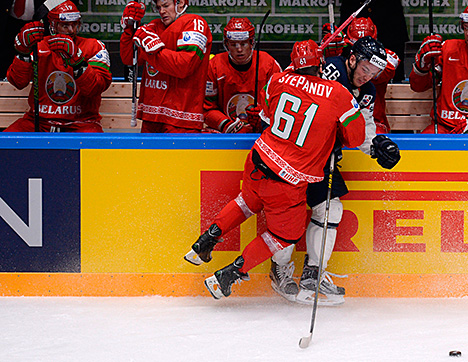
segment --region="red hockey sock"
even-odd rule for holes
[[[242,255],[244,259],[244,264],[240,271],[246,273],[253,268],[268,259],[273,255],[261,236],[258,236],[250,242],[243,251]]]
[[[213,222],[217,224],[222,231],[223,235],[227,233],[231,230],[238,226],[246,220],[246,218],[243,212],[235,201],[236,200],[232,200],[222,209]]]

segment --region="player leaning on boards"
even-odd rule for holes
[[[409,78],[411,89],[416,92],[422,92],[432,88],[431,58],[435,60],[435,75],[437,83],[441,82],[440,90],[436,102],[438,129],[438,133],[466,133],[468,129],[467,121],[468,111],[468,6],[460,15],[460,26],[464,33],[464,39],[451,39],[443,41],[441,35],[436,34],[426,37],[416,55],[412,71]],[[424,133],[434,133],[434,122],[421,132]],[[432,109],[431,114],[434,117]]]
[[[101,100],[101,94],[111,85],[110,60],[109,55],[103,43],[95,39],[77,36],[81,23],[81,15],[75,4],[70,1],[66,1],[51,10],[48,14],[51,35],[44,37],[44,28],[42,23],[37,21],[26,24],[15,39],[15,47],[19,54],[14,60],[7,73],[7,80],[18,89],[22,89],[29,85],[33,77],[33,70],[31,53],[33,46],[38,46],[39,82],[39,130],[45,132],[103,132],[100,122],[101,118],[99,111]],[[33,107],[34,97],[32,87],[28,99],[30,109],[23,116],[8,127],[4,132],[33,132],[35,128]]]
[[[376,92],[375,87],[370,81],[386,67],[386,51],[382,44],[370,36],[366,36],[357,40],[353,45],[350,52],[346,58],[342,56],[326,58],[326,63],[323,73],[324,78],[337,81],[347,88],[355,98],[360,108],[366,122],[366,139],[358,148],[373,158],[384,168],[391,169],[400,161],[399,147],[385,135],[376,135],[376,127],[373,116],[373,110]],[[329,173],[329,160],[324,170],[325,176],[325,181],[309,184],[307,191],[307,203],[312,210],[312,215],[306,234],[307,253],[305,257],[304,266],[299,286],[299,294],[293,292],[298,289],[292,277],[292,266],[288,265],[293,251],[293,247],[286,248],[272,257],[272,264],[270,273],[273,289],[288,300],[309,304],[313,303],[315,286],[318,279],[319,260],[323,229],[327,192],[327,181]],[[343,206],[339,198],[347,194],[348,189],[339,170],[336,166],[334,170],[325,251],[323,259],[323,272],[321,277],[320,292],[324,297],[319,299],[319,304],[340,304],[344,302],[345,289],[335,285],[326,268],[332,253],[336,239],[338,226],[341,220],[343,212]],[[339,133],[335,149],[337,162],[341,159],[341,138]]]
[[[203,126],[203,107],[209,58],[212,42],[212,35],[207,23],[203,18],[197,15],[185,13],[188,5],[188,0],[158,0],[153,3],[161,18],[153,20],[148,24],[139,27],[134,34],[133,21],[140,23],[145,13],[145,5],[134,1],[129,2],[123,13],[121,24],[124,30],[120,39],[120,52],[123,63],[131,66],[133,62],[133,41],[139,47],[138,58],[138,65],[144,65],[140,90],[137,118],[143,120],[141,133],[199,133]]]
[[[245,162],[241,194],[223,208],[207,231],[193,244],[192,249],[184,258],[195,265],[210,261],[213,247],[220,241],[221,237],[253,215],[263,210],[266,218],[267,230],[248,244],[241,255],[233,263],[222,269],[215,272],[213,276],[206,279],[205,284],[215,299],[231,295],[231,285],[239,279],[248,280],[248,271],[266,260],[278,252],[298,242],[304,234],[307,217],[306,198],[307,183],[323,181],[323,170],[328,156],[331,152],[338,132],[341,136],[344,146],[355,147],[361,144],[365,138],[364,119],[354,98],[342,85],[337,82],[320,78],[323,57],[322,52],[313,40],[294,43],[291,59],[294,67],[293,71],[274,74],[266,86],[265,97],[261,97],[262,116],[271,124],[256,141]]]
[[[220,53],[210,60],[204,107],[205,124],[211,129],[224,133],[249,133],[262,131],[261,123],[259,115],[260,107],[253,109],[255,88],[255,71],[257,62],[259,62],[258,89],[263,88],[273,74],[281,71],[281,66],[267,53],[260,50],[259,61],[257,57],[257,52],[254,52],[255,42],[255,28],[247,18],[232,18],[224,29],[224,45],[226,52]]]

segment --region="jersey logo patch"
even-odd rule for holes
[[[361,108],[366,108],[371,102],[374,96],[367,94],[365,95],[364,95],[360,103]]]
[[[147,61],[146,64],[147,73],[149,76],[153,76],[157,75],[159,71],[157,69],[150,65],[149,64]]]
[[[67,102],[72,99],[76,92],[76,85],[75,81],[72,76],[67,73],[60,71],[55,71],[50,74],[46,81],[46,92],[49,97],[54,103],[59,104],[63,104]]]
[[[452,101],[457,110],[461,112],[466,113],[468,112],[468,80],[464,80],[460,82],[459,82],[454,89],[452,95]]]
[[[242,94],[237,94],[232,97],[227,103],[226,108],[226,113],[234,122],[238,118],[247,123],[247,118],[246,107],[254,103],[254,98],[250,94],[244,93],[240,93]]]

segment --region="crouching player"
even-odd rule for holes
[[[211,260],[211,252],[221,237],[253,215],[264,210],[268,230],[250,242],[239,257],[231,264],[215,272],[213,276],[206,279],[205,284],[215,299],[230,296],[233,282],[248,279],[248,271],[271,257],[278,252],[297,243],[304,234],[307,219],[306,192],[308,183],[323,181],[323,169],[332,150],[338,131],[341,135],[345,146],[355,147],[363,143],[365,136],[364,119],[353,96],[338,82],[322,79],[320,75],[323,62],[322,52],[313,40],[295,43],[291,56],[294,71],[274,74],[265,88],[265,101],[262,100],[262,117],[271,119],[270,125],[256,141],[245,163],[241,193],[223,208],[207,231],[199,237],[185,257],[187,261],[197,265]]]
[[[103,43],[95,39],[76,36],[81,24],[81,15],[75,4],[71,1],[67,0],[50,11],[48,15],[51,35],[44,37],[44,28],[42,23],[37,21],[26,24],[15,38],[15,47],[18,53],[8,70],[7,75],[8,81],[18,89],[22,89],[29,85],[33,78],[32,48],[37,45],[38,50],[39,130],[43,132],[103,132],[100,120],[99,108],[101,101],[101,94],[111,85],[110,60],[109,55]],[[5,132],[31,132],[35,130],[34,101],[34,90],[32,86],[28,100],[30,108],[23,116],[8,127]]]

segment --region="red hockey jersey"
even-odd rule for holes
[[[274,74],[267,85],[265,101],[262,105],[265,118],[269,118],[270,127],[266,129],[255,143],[254,148],[258,151],[266,165],[282,178],[292,184],[317,182],[323,179],[323,170],[333,148],[338,130],[344,146],[351,147],[357,147],[363,143],[365,136],[365,121],[354,98],[346,88],[336,81],[327,80],[314,76],[306,76],[288,72]]]
[[[247,116],[245,108],[254,103],[255,83],[255,77],[257,58],[257,52],[253,53],[251,67],[245,71],[237,71],[229,62],[229,58],[228,51],[215,56],[210,62],[209,67],[204,106],[204,112],[205,122],[208,127],[221,131],[219,128],[220,123],[228,117],[234,122],[238,117],[242,120],[246,120]],[[264,87],[272,75],[281,71],[280,65],[268,53],[261,51],[260,56],[258,79],[258,91]]]
[[[88,63],[88,67],[82,75],[75,80],[72,67],[64,64],[64,60],[58,55],[50,50],[47,41],[51,36],[46,36],[38,45],[39,89],[39,112],[40,122],[46,122],[60,124],[68,124],[74,122],[94,122],[99,123],[102,118],[99,113],[99,109],[101,102],[101,94],[110,86],[112,79],[110,71],[110,60],[108,52],[103,43],[95,39],[76,37],[75,43],[81,50],[85,59]],[[25,62],[15,58],[7,73],[7,80],[18,89],[22,89],[29,85],[33,77],[32,63]],[[23,118],[34,120],[34,102],[33,87],[31,87],[28,100],[30,108]]]
[[[444,42],[442,48],[442,55],[440,64],[442,67],[442,85],[437,100],[437,104],[438,122],[446,127],[450,130],[456,127],[460,123],[466,123],[465,118],[468,114],[468,49],[464,40],[460,39],[451,39]],[[409,78],[410,80],[411,89],[417,92],[422,92],[428,89],[432,88],[432,77],[431,72],[422,74],[418,72],[413,68]],[[433,109],[430,114],[433,115]]]
[[[194,129],[202,129],[203,123],[203,104],[204,100],[209,58],[212,42],[212,35],[207,23],[202,17],[192,14],[183,14],[166,28],[160,19],[155,19],[149,23],[150,28],[159,35],[165,47],[154,55],[139,51],[139,64],[144,64],[138,107],[137,117],[145,121],[165,123],[178,127]],[[132,30],[127,28],[122,35],[120,41],[122,62],[128,65],[132,64],[133,51]]]

